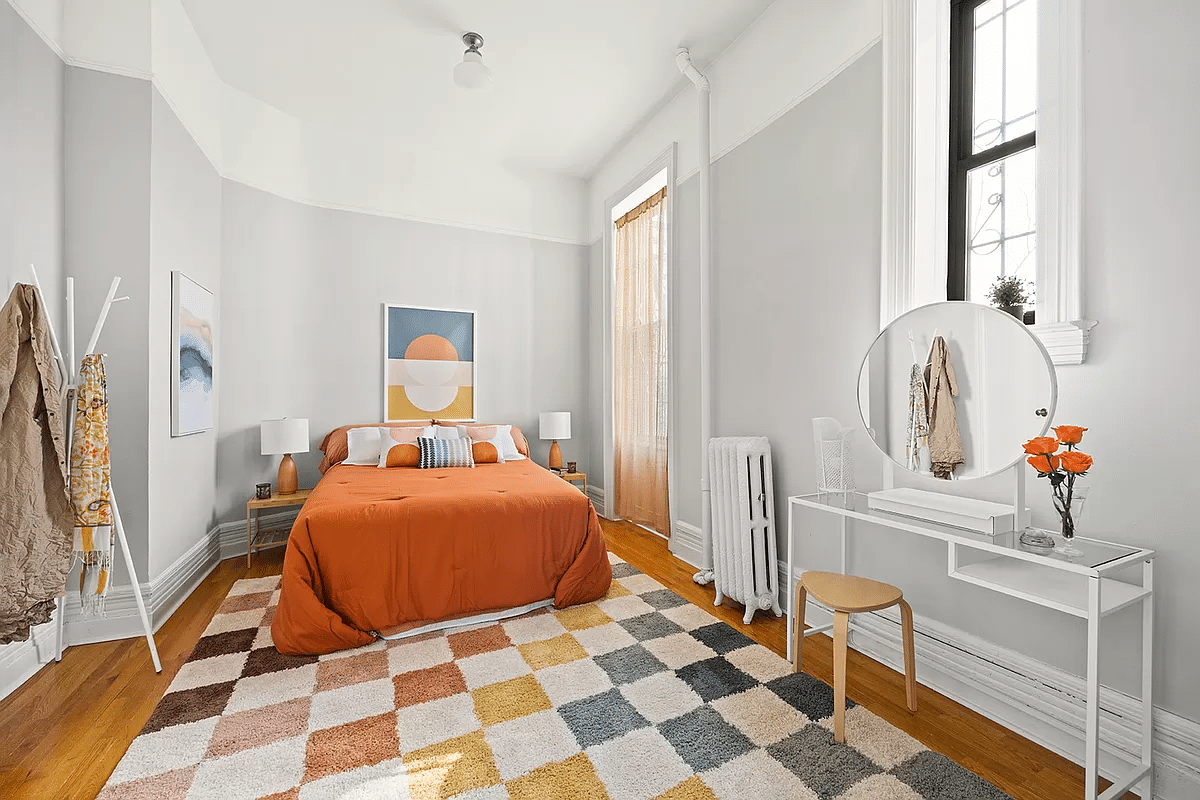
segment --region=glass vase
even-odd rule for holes
[[[1057,554],[1068,556],[1076,556],[1084,554],[1074,543],[1078,524],[1084,510],[1090,487],[1076,484],[1069,490],[1064,490],[1064,496],[1061,500],[1056,496],[1054,503],[1060,518],[1062,543],[1054,549]]]

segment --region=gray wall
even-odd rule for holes
[[[561,443],[564,459],[590,463],[585,369],[588,316],[587,248],[456,228],[322,209],[292,202],[227,180],[224,184],[221,318],[222,378],[217,465],[217,516],[224,521],[243,517],[245,500],[256,482],[274,480],[279,457],[260,456],[259,424],[263,419],[283,416],[308,417],[312,444],[310,452],[296,457],[303,485],[312,486],[318,478],[319,442],[328,430],[342,424],[378,421],[381,417],[382,303],[476,310],[477,314],[477,413],[481,420],[519,424],[530,440],[535,459],[544,464],[549,446],[536,438],[539,411],[568,410],[573,413],[573,439]]]
[[[52,322],[61,329],[63,318],[63,125],[64,65],[6,2],[0,5],[0,275],[4,275],[2,304],[15,283],[30,283],[32,279],[28,267],[32,262],[37,268]]]
[[[96,350],[107,354],[105,365],[108,392],[112,481],[136,569],[143,580],[154,576],[147,575],[149,531],[147,420],[149,416],[147,320],[149,313],[151,127],[152,87],[148,81],[71,67],[66,72],[64,129],[66,192],[65,253],[67,273],[75,279],[77,335],[77,357],[81,357],[113,276],[122,277],[119,293],[131,298],[113,307]],[[123,561],[118,559],[116,583],[127,584]]]
[[[152,92],[150,171],[150,261],[148,276],[148,377],[149,411],[147,436],[149,441],[149,576],[159,575],[207,534],[214,522],[215,489],[216,423],[220,400],[221,356],[219,340],[215,356],[214,429],[174,439],[171,435],[172,342],[171,338],[172,270],[180,270],[221,298],[221,269],[222,179],[158,91]],[[222,331],[218,315],[216,332]]]

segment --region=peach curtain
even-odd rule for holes
[[[664,213],[665,187],[615,222],[614,371],[615,506],[618,517],[645,525],[669,537],[670,527],[667,481],[668,389],[667,250],[667,228]]]

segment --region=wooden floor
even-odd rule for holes
[[[256,554],[253,567],[247,568],[244,557],[222,561],[155,636],[163,666],[162,674],[154,674],[144,638],[69,648],[61,663],[46,666],[18,690],[0,702],[0,797],[7,800],[94,799],[164,692],[235,580],[280,573],[282,549]],[[851,650],[848,661],[848,695],[923,743],[992,782],[1018,800],[1059,800],[1082,797],[1082,768],[924,687],[919,687],[919,712],[906,711],[903,676]],[[610,550],[675,591],[783,656],[786,652],[785,622],[760,613],[749,627],[741,624],[742,606],[728,600],[713,608],[714,588],[693,583],[693,568],[670,555],[663,539],[631,524],[604,522]],[[803,670],[827,682],[833,680],[830,639],[818,634],[805,641]]]

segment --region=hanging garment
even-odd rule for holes
[[[965,461],[954,398],[958,395],[957,381],[947,346],[942,336],[936,336],[933,341],[925,374],[929,403],[929,447],[933,472],[936,477],[949,480],[956,467]]]
[[[18,283],[0,312],[0,541],[0,644],[28,639],[30,626],[48,621],[65,584],[71,560],[71,513],[67,487],[64,427],[62,423],[58,377],[51,346],[49,322],[36,288]]]
[[[107,398],[103,354],[88,354],[82,361],[76,393],[74,434],[71,452],[71,473],[70,494],[75,516],[74,539],[75,558],[81,562],[80,586],[81,604],[85,615],[102,613],[111,578],[114,553],[114,544],[110,498],[110,459],[107,418]]]
[[[921,457],[923,451],[927,452],[929,427],[925,381],[920,366],[915,363],[911,367],[906,447],[906,466],[914,471],[923,469]]]

